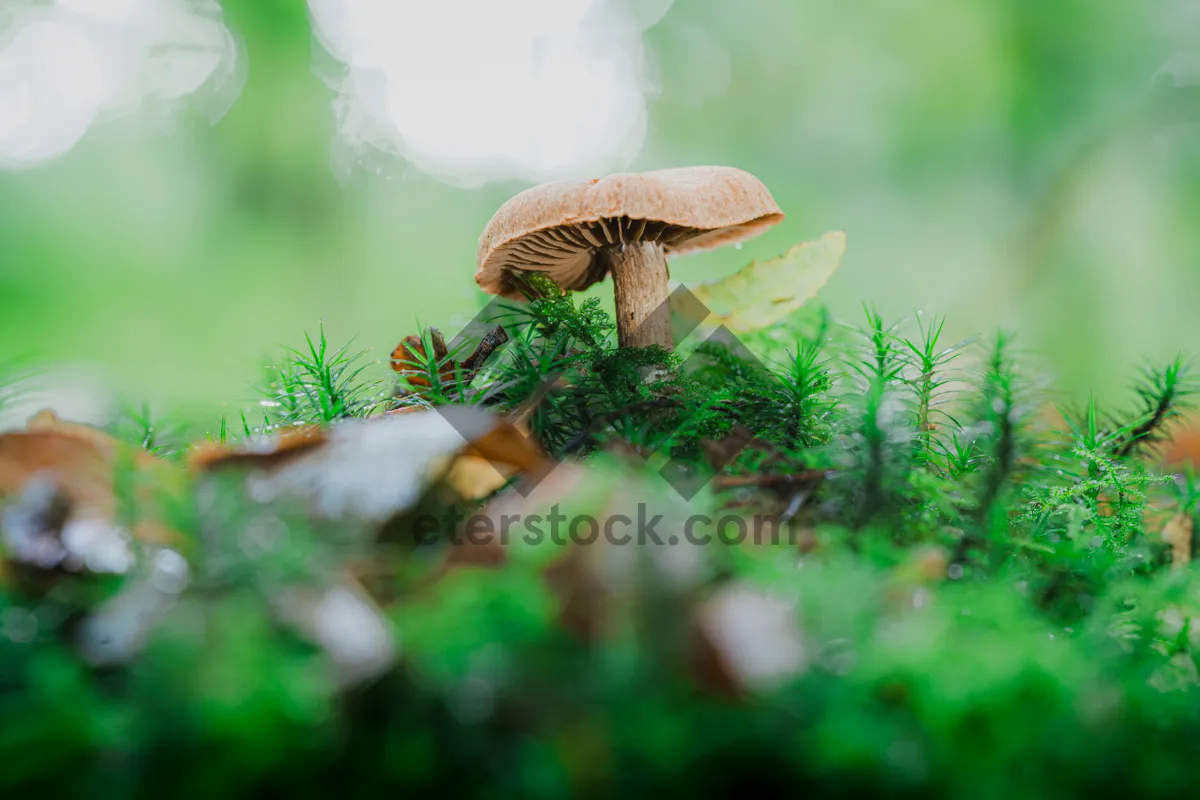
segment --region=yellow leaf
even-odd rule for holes
[[[736,273],[718,281],[702,284],[692,289],[696,297],[715,314],[721,323],[734,332],[748,332],[766,327],[789,315],[818,293],[841,263],[846,247],[846,234],[840,230],[825,234],[815,241],[797,244],[782,256],[766,261],[750,263]]]
[[[496,463],[470,453],[465,453],[454,460],[446,477],[447,482],[466,500],[479,500],[489,496],[505,486],[511,476],[516,470],[512,468],[505,468],[502,472]]]

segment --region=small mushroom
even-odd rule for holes
[[[613,274],[618,336],[620,347],[674,346],[665,305],[668,298],[667,256],[711,249],[751,238],[785,218],[766,187],[749,173],[730,167],[689,167],[634,174],[617,174],[598,180],[560,182],[534,187],[513,197],[501,207],[484,231],[479,245],[476,281],[486,292],[509,297],[520,296],[511,278],[515,270],[547,273],[562,289],[582,290]]]

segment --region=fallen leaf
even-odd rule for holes
[[[116,458],[115,448],[109,444],[97,442],[69,431],[34,430],[12,432],[0,435],[0,496],[17,495],[39,477],[49,477],[62,492],[75,513],[93,513],[100,516],[111,516],[115,509],[115,498],[113,494],[113,474]]]
[[[433,350],[432,359],[426,351],[426,343],[421,335],[406,336],[391,354],[391,368],[402,376],[410,387],[414,387],[418,390],[432,388],[426,365],[430,360],[436,361],[439,380],[444,384],[451,384],[460,369],[466,381],[470,379],[492,354],[497,349],[508,341],[508,335],[502,326],[497,326],[485,335],[470,356],[460,362],[451,358],[443,336],[436,328],[428,328],[428,338]]]
[[[395,415],[429,410],[427,406],[415,404],[404,405],[386,410],[381,414],[385,416]]]
[[[33,415],[26,423],[26,431],[50,431],[62,436],[89,442],[101,451],[112,452],[119,450],[133,458],[139,466],[154,468],[164,464],[163,460],[141,448],[121,442],[102,430],[85,424],[62,420],[51,409],[45,409]]]
[[[420,335],[406,336],[391,354],[391,366],[410,386],[420,388],[431,388],[430,378],[425,372],[424,365],[432,359],[438,364],[438,376],[443,383],[452,382],[456,371],[457,363],[448,358],[448,350],[442,334],[435,328],[429,328],[428,337],[433,349],[432,357],[426,351],[426,344]]]
[[[751,263],[724,279],[691,287],[695,297],[716,315],[720,323],[735,333],[752,331],[767,327],[789,315],[818,293],[841,263],[846,247],[845,232],[833,231],[814,241],[795,245],[786,254],[771,260]]]
[[[39,595],[54,586],[58,578],[65,574],[125,574],[135,563],[132,535],[111,521],[85,512],[75,516],[69,500],[50,475],[41,475],[25,485],[21,492],[6,503],[0,523],[3,536],[5,572],[22,594]]]
[[[506,422],[497,425],[479,435],[470,442],[469,452],[494,464],[509,464],[528,473],[540,475],[554,466],[554,462],[546,457],[537,445],[527,427],[523,429],[520,425]]]
[[[469,452],[453,460],[446,477],[446,482],[465,500],[480,500],[493,494],[505,486],[510,478],[518,471],[514,468],[499,465],[473,453]]]
[[[432,484],[449,476],[467,496],[477,495],[495,484],[497,478],[515,471],[548,471],[550,462],[530,439],[519,433],[506,421],[482,409],[468,406],[441,406],[436,409],[417,409],[412,412],[339,422],[322,432],[307,434],[303,441],[278,437],[240,449],[223,449],[216,458],[201,462],[205,470],[219,465],[246,469],[246,487],[252,499],[265,503],[288,499],[307,503],[313,516],[325,519],[352,518],[379,525],[414,505]],[[456,466],[457,460],[469,457],[485,463]],[[481,477],[484,467],[492,470],[491,477]]]
[[[227,467],[270,467],[308,451],[324,443],[327,438],[325,430],[318,426],[306,426],[275,436],[259,436],[245,443],[205,443],[197,446],[189,453],[188,462],[190,468],[199,471],[210,471]]]
[[[115,481],[120,471],[127,469],[133,473],[139,517],[132,530],[134,537],[141,541],[165,544],[180,541],[181,535],[167,527],[162,519],[159,493],[180,494],[185,486],[185,475],[181,469],[134,446],[123,443],[96,428],[60,420],[52,412],[44,411],[33,416],[26,429],[0,434],[0,496],[18,497],[29,490],[56,493],[68,509],[63,524],[113,524],[117,513]]]

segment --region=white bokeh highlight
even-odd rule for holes
[[[640,150],[647,128],[647,101],[655,88],[648,79],[644,32],[666,14],[670,0],[340,0],[308,0],[314,29],[322,46],[340,64],[327,79],[337,93],[334,103],[341,144],[351,156],[380,152],[405,159],[421,171],[449,184],[467,187],[502,180],[536,181],[580,176],[626,166]]]
[[[61,156],[75,146],[95,123],[131,114],[150,106],[163,109],[204,90],[201,107],[214,120],[228,109],[240,88],[237,45],[224,23],[217,0],[55,0],[51,3],[14,2],[0,6],[0,170],[28,169]]]

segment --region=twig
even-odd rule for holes
[[[461,363],[468,375],[472,376],[486,361],[494,351],[509,341],[509,337],[503,326],[499,325],[483,337],[473,353]]]
[[[748,486],[771,487],[786,486],[820,482],[830,477],[830,473],[823,470],[807,470],[799,473],[789,474],[720,476],[713,479],[713,488],[724,489],[739,488]]]

